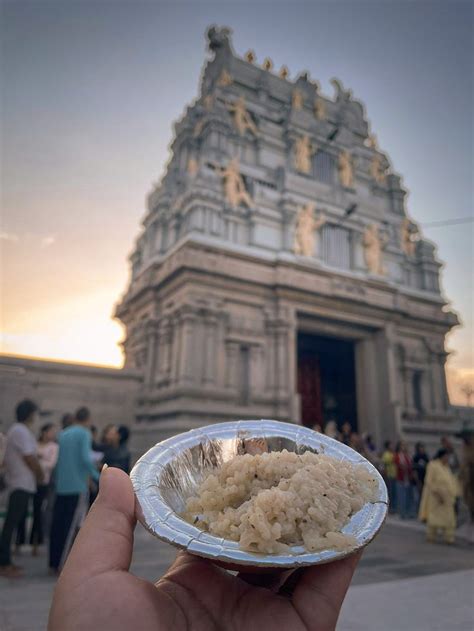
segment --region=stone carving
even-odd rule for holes
[[[271,71],[273,67],[273,62],[268,56],[264,61],[262,66],[264,70],[269,71]]]
[[[255,54],[253,50],[249,50],[245,55],[245,60],[249,63],[254,63],[256,58]]]
[[[419,232],[417,227],[407,216],[403,221],[401,227],[401,249],[407,256],[412,257],[414,256],[416,249],[416,244],[418,240],[419,236]]]
[[[207,36],[209,44],[209,48],[215,53],[223,49],[230,53],[231,53],[230,44],[230,36],[232,31],[227,27],[221,27],[211,26],[207,32]]]
[[[203,102],[203,104],[206,111],[211,111],[214,105],[214,95],[212,94],[208,94],[204,97]]]
[[[381,154],[375,153],[370,164],[370,174],[377,184],[382,185],[386,182],[386,175],[385,170],[382,164],[382,159]]]
[[[312,163],[311,159],[318,149],[312,145],[308,136],[304,135],[296,139],[295,144],[294,165],[297,171],[306,174],[310,174],[311,172]]]
[[[338,165],[339,177],[341,184],[346,188],[351,188],[353,185],[353,168],[351,155],[347,151],[343,150],[339,155],[338,161]]]
[[[365,261],[370,273],[378,275],[385,275],[386,271],[383,264],[383,248],[387,241],[387,239],[380,236],[378,228],[376,224],[370,224],[366,229],[363,237],[364,255]]]
[[[315,100],[314,105],[314,113],[316,118],[321,121],[326,119],[326,106],[324,100],[319,97],[318,96]]]
[[[295,231],[294,246],[293,247],[295,254],[306,256],[313,256],[315,253],[315,231],[319,230],[326,222],[326,219],[322,213],[316,219],[314,213],[316,206],[312,201],[300,207],[298,214]]]
[[[279,72],[279,77],[286,80],[287,79],[289,75],[289,71],[287,67],[286,65],[282,66]]]
[[[335,89],[335,98],[336,102],[343,102],[347,103],[351,100],[352,94],[352,90],[345,90],[342,84],[343,83],[334,77],[330,82]]]
[[[252,207],[253,203],[248,191],[246,190],[244,181],[239,169],[239,163],[238,158],[234,158],[229,161],[227,167],[216,166],[216,169],[220,174],[224,181],[224,191],[226,200],[233,208],[237,208],[241,204],[247,206],[248,208]]]
[[[198,162],[195,158],[191,157],[188,159],[187,166],[187,172],[192,178],[196,176],[199,170],[199,164]]]
[[[377,150],[378,148],[378,140],[376,134],[371,133],[366,140],[366,145],[370,148]]]
[[[232,77],[229,72],[225,69],[223,69],[217,81],[217,85],[220,87],[227,87],[231,85],[232,85],[233,81]]]
[[[295,110],[302,110],[303,108],[304,103],[303,94],[300,90],[296,89],[295,89],[292,94],[292,108]]]
[[[194,127],[193,134],[194,137],[199,137],[203,129],[205,122],[205,118],[200,118],[196,123]]]
[[[233,117],[234,123],[240,135],[244,135],[247,130],[256,136],[258,134],[258,130],[252,118],[246,109],[245,96],[240,96],[235,102],[230,104],[227,106],[230,112],[233,113]]]

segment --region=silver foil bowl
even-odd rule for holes
[[[137,517],[146,529],[160,539],[191,553],[229,564],[258,567],[289,568],[331,562],[351,554],[354,550],[328,550],[309,552],[302,546],[292,546],[289,555],[252,553],[240,549],[237,542],[217,537],[192,525],[179,516],[185,509],[185,503],[196,491],[207,472],[238,454],[260,452],[263,448],[267,451],[280,451],[286,449],[300,454],[308,450],[318,453],[323,453],[338,459],[364,465],[378,481],[379,489],[377,501],[366,504],[341,531],[354,536],[358,542],[357,549],[364,547],[373,539],[383,524],[388,510],[388,497],[385,483],[376,468],[358,453],[342,443],[302,426],[270,420],[228,422],[210,425],[177,435],[155,445],[139,459],[130,474],[138,504]]]

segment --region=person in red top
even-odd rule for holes
[[[408,450],[407,444],[403,441],[398,441],[394,458],[394,462],[397,472],[396,477],[397,481],[396,485],[397,505],[401,519],[409,518],[413,503],[412,498],[412,487],[413,473],[412,460]]]

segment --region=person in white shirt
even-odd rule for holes
[[[56,426],[50,422],[41,427],[38,439],[37,448],[37,455],[43,474],[43,479],[42,483],[38,483],[36,492],[33,498],[33,519],[29,538],[29,542],[32,547],[32,556],[38,555],[38,547],[44,543],[45,519],[45,511],[50,493],[51,481],[51,477],[58,458],[58,453],[59,447],[56,441]],[[18,526],[17,533],[16,544],[18,548],[26,542],[26,513],[23,522]]]
[[[21,568],[12,564],[11,559],[11,542],[13,533],[21,522],[27,511],[29,500],[36,491],[37,482],[42,483],[43,473],[37,457],[37,446],[35,437],[31,430],[36,420],[38,413],[38,407],[33,401],[25,399],[16,406],[16,421],[7,432],[7,441],[4,459],[5,480],[9,495],[8,507],[0,538],[0,576],[14,577],[21,575]]]

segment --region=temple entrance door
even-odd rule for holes
[[[321,396],[321,383],[319,361],[318,356],[304,355],[298,362],[298,391],[300,395],[301,403],[301,420],[303,425],[311,427],[317,423],[323,425],[323,412]]]
[[[333,420],[341,427],[342,423],[349,422],[355,432],[357,429],[357,410],[354,341],[305,333],[298,333],[297,352],[298,392],[300,396],[301,422],[306,426],[311,427],[317,423],[323,427],[328,421]]]

